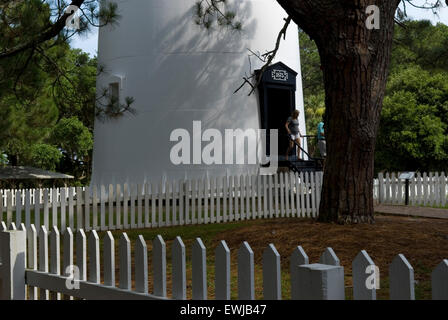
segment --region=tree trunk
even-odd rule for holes
[[[298,25],[315,40],[319,50],[324,75],[326,111],[324,119],[327,144],[327,153],[320,207],[319,221],[345,223],[373,222],[373,188],[375,143],[388,72],[394,25],[394,15],[400,0],[344,0],[339,1],[329,0],[278,0]],[[376,5],[380,11],[380,29],[367,29],[366,22],[370,13],[366,15],[366,8],[370,5]]]

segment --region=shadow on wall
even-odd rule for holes
[[[201,117],[204,127],[225,127],[232,128],[239,124],[244,125],[244,121],[238,113],[229,111],[229,100],[238,101],[243,109],[244,102],[250,100],[244,90],[237,94],[233,94],[234,90],[241,84],[242,78],[249,70],[250,66],[247,54],[247,49],[256,29],[256,22],[251,15],[252,2],[238,1],[234,9],[238,14],[238,19],[244,21],[242,32],[224,29],[206,30],[199,26],[195,25],[193,8],[184,14],[181,20],[172,21],[156,33],[164,35],[161,48],[162,54],[156,54],[157,62],[153,64],[155,68],[150,70],[148,83],[152,84],[148,90],[151,96],[157,96],[157,100],[152,100],[142,103],[137,103],[143,112],[156,110],[161,106],[171,112],[184,112],[193,111],[206,113],[206,118]],[[157,124],[162,128],[168,121],[169,113],[164,113],[167,119],[163,119]]]

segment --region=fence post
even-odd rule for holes
[[[0,268],[1,276],[1,283],[0,300],[25,300],[26,292],[25,281],[26,247],[26,231],[18,231],[14,230],[12,231],[4,231],[0,232],[0,241],[2,260],[2,264]]]
[[[321,264],[309,264],[298,266],[297,281],[299,287],[297,300],[345,300],[344,277],[344,268],[340,266]]]

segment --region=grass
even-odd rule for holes
[[[237,252],[242,242],[247,240],[254,252],[255,282],[255,299],[263,299],[262,253],[269,243],[274,243],[281,256],[282,299],[290,299],[289,256],[294,248],[300,244],[309,256],[311,263],[317,262],[324,249],[329,246],[334,249],[344,267],[346,292],[346,299],[352,299],[352,278],[351,263],[360,250],[365,249],[380,269],[380,288],[377,292],[377,299],[389,299],[388,266],[395,256],[400,253],[404,254],[415,270],[415,293],[417,299],[431,299],[430,279],[432,270],[443,259],[448,258],[448,220],[404,217],[393,217],[379,214],[374,225],[342,225],[319,223],[310,219],[288,218],[247,220],[223,223],[185,225],[168,227],[125,230],[132,243],[132,258],[134,254],[134,244],[140,234],[147,241],[149,265],[149,292],[153,291],[152,266],[152,240],[160,234],[166,242],[167,272],[167,285],[168,297],[171,297],[171,245],[176,236],[181,236],[186,248],[187,280],[187,297],[191,298],[192,283],[191,251],[193,243],[197,237],[201,238],[207,249],[206,261],[207,269],[208,299],[214,299],[214,251],[220,240],[225,240],[231,250],[231,299],[237,299]],[[111,232],[115,239],[116,251],[116,272],[117,286],[119,277],[118,248],[119,237],[124,230],[116,230]],[[103,245],[104,231],[99,231],[101,250]]]
[[[264,220],[251,220],[219,224],[195,225],[169,227],[154,229],[138,229],[126,231],[133,244],[139,235],[143,235],[146,240],[150,256],[152,247],[152,241],[159,233],[164,239],[167,246],[167,288],[169,298],[171,294],[171,243],[177,235],[181,236],[186,246],[187,280],[187,297],[191,299],[191,248],[196,237],[200,237],[207,249],[207,278],[209,299],[214,299],[214,251],[220,240],[225,240],[231,250],[231,299],[237,299],[237,252],[242,242],[247,240],[254,252],[255,282],[255,299],[263,299],[262,253],[269,243],[274,243],[281,256],[282,299],[290,299],[289,256],[295,246],[301,244],[310,258],[310,263],[317,262],[320,255],[327,246],[332,246],[340,260],[345,272],[346,299],[352,299],[352,276],[351,263],[361,249],[366,249],[373,260],[380,268],[380,288],[377,292],[377,300],[389,299],[388,266],[398,253],[403,253],[414,268],[415,276],[415,291],[416,299],[431,299],[431,272],[442,259],[448,257],[448,239],[439,235],[448,235],[448,221],[437,219],[377,216],[375,225],[363,225],[345,226],[320,223],[307,219],[287,218]],[[152,276],[150,267],[149,276],[149,288],[152,292]],[[113,231],[116,242],[122,231]],[[100,237],[104,238],[104,232],[100,232]]]

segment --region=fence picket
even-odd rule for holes
[[[125,229],[129,229],[128,216],[128,211],[129,193],[129,186],[126,182],[123,187],[123,228]]]
[[[215,210],[216,214],[215,215],[215,222],[219,222],[218,223],[222,221],[221,208],[221,188],[220,181],[223,181],[216,177],[215,180],[215,187],[216,195],[215,199],[216,203]]]
[[[100,257],[99,238],[97,232],[94,230],[90,232],[88,240],[89,262],[89,272],[88,281],[92,283],[100,283]]]
[[[22,199],[20,190],[17,190],[15,194],[16,198],[16,225],[19,226],[22,222],[22,203],[21,199]]]
[[[414,270],[407,260],[404,255],[400,254],[394,258],[389,268],[389,277],[390,299],[393,300],[415,300],[414,283]]]
[[[141,293],[148,294],[148,265],[147,250],[147,246],[145,241],[142,235],[139,235],[135,247],[135,283],[136,291]]]
[[[223,239],[218,245],[215,250],[215,299],[220,300],[230,300],[230,250]]]
[[[317,209],[316,202],[316,191],[315,176],[315,172],[311,172],[310,175],[310,183],[311,191],[310,189],[311,195],[311,211],[312,217],[317,217],[317,212],[316,207]]]
[[[126,233],[122,233],[119,242],[119,268],[120,266],[119,273],[120,277],[119,282],[119,288],[129,290],[131,290],[131,244],[129,239]]]
[[[256,176],[252,175],[251,178],[250,188],[251,198],[251,219],[256,219],[257,217],[256,197],[259,197],[258,188],[257,190],[258,186],[259,176]],[[261,208],[257,209],[260,210],[260,209]]]
[[[207,280],[206,257],[206,249],[201,239],[197,237],[193,244],[192,253],[192,296],[193,300],[207,300]]]
[[[100,230],[103,231],[107,230],[106,225],[106,215],[105,202],[106,192],[105,187],[106,186],[102,185],[100,187],[100,193],[99,197],[100,203]]]
[[[84,216],[83,223],[84,221],[83,227],[86,231],[90,231],[92,229],[91,226],[90,220],[91,220],[90,212],[91,196],[91,188],[88,186],[86,186],[84,190]]]
[[[144,188],[144,219],[143,224],[145,228],[149,228],[151,227],[150,218],[150,208],[149,204],[150,198],[150,183],[145,183]],[[117,202],[118,204],[118,199]]]
[[[277,250],[273,244],[269,244],[269,246],[264,250],[263,255],[263,291],[264,299],[269,300],[281,300],[281,276],[280,259],[280,255]]]
[[[432,295],[432,300],[448,300],[448,259],[444,259],[443,261],[439,263],[432,273],[431,275]]]
[[[439,188],[438,192],[439,202],[439,206],[444,207],[444,202],[443,204],[444,197],[446,200],[445,183],[445,176],[443,170],[440,174],[439,179]]]
[[[27,259],[28,265],[28,269],[33,270],[37,270],[38,266],[38,261],[37,252],[38,254],[37,245],[38,245],[37,238],[37,232],[34,224],[31,224],[29,228],[27,228],[27,246],[28,254]],[[38,288],[29,286],[28,288],[29,300],[38,300]]]
[[[43,197],[43,209],[44,219],[43,224],[46,228],[48,231],[49,227],[49,202],[50,204],[49,195],[49,191],[46,187],[44,190]]]
[[[166,246],[165,242],[161,236],[157,235],[153,242],[153,260],[152,258],[153,266],[153,275],[154,291],[154,295],[162,297],[166,297],[167,293],[166,278]]]
[[[82,282],[87,280],[87,239],[85,233],[83,229],[79,229],[76,233],[76,264],[79,270],[79,278]]]
[[[67,202],[66,204],[67,197],[66,199],[67,194],[66,193],[67,189],[65,187],[61,189],[61,201],[60,206],[61,210],[60,215],[60,228],[61,232],[64,232],[66,229],[66,208]]]
[[[217,217],[215,210],[215,196],[218,200],[220,198],[218,197],[217,196],[217,184],[218,180],[215,178],[211,178],[210,183],[210,222],[212,223],[216,223],[216,215]]]
[[[239,181],[238,176],[234,176],[233,179],[234,182],[233,187],[233,207],[234,215],[232,220],[238,221],[241,219],[240,206],[240,201],[239,201],[241,190],[240,179]]]
[[[108,189],[108,230],[115,230],[114,217],[114,186],[111,184],[109,184]]]
[[[441,190],[440,192],[441,186],[441,182],[438,171],[437,173],[436,171],[434,181],[435,188],[434,192],[435,204],[436,206],[440,206],[441,202]]]
[[[282,173],[280,173],[280,214],[281,217],[285,217],[286,212],[285,203],[285,192],[286,186],[285,175],[283,171]]]
[[[245,180],[245,187],[244,196],[246,200],[246,204],[244,209],[244,219],[247,220],[251,219],[252,217],[250,205],[251,193],[251,183],[250,176],[248,175],[246,175]]]
[[[136,213],[136,207],[135,207],[137,195],[137,185],[135,184],[131,184],[130,189],[130,227],[131,229],[135,229],[136,227],[135,219]]]
[[[307,255],[301,246],[297,246],[293,251],[290,257],[290,273],[291,279],[290,277],[291,291],[291,300],[298,300],[299,298],[300,290],[298,278],[298,273],[299,271],[298,266],[300,265],[309,264],[309,259]]]
[[[352,263],[353,285],[353,296],[354,300],[376,300],[376,285],[379,278],[379,274],[374,274],[374,282],[375,286],[368,288],[367,285],[368,278],[371,276],[372,272],[376,273],[376,269],[373,261],[364,249],[355,257]],[[371,271],[368,269],[372,269]]]
[[[172,295],[173,299],[180,300],[185,300],[187,296],[186,295],[186,251],[185,246],[181,238],[178,235],[173,242],[172,249]]]
[[[151,226],[153,227],[157,227],[158,225],[158,223],[156,217],[156,210],[157,192],[157,185],[154,183],[152,183],[151,186]]]
[[[120,184],[116,184],[116,188],[115,201],[116,201],[115,206],[115,211],[116,225],[116,229],[120,229],[119,230],[123,229],[123,226],[121,216],[121,201],[122,197],[121,186]]]
[[[143,216],[142,207],[143,199],[144,185],[142,184],[138,184],[137,189],[137,220],[136,227],[141,228],[143,228]]]
[[[95,230],[99,230],[98,223],[98,187],[96,184],[94,187],[93,185],[92,200],[92,209],[93,213],[92,222],[92,228]]]
[[[234,178],[231,176],[230,175],[228,182],[228,197],[229,201],[228,206],[228,221],[234,221],[235,214],[235,210],[233,205],[234,191]]]
[[[170,215],[170,185],[167,180],[167,182],[165,184],[165,213],[164,211],[165,217],[165,226],[171,226]]]
[[[157,205],[158,203],[158,225],[159,227],[163,227],[165,225],[163,219],[163,186],[162,182],[160,182],[158,190],[158,197],[157,195],[158,200]]]
[[[254,254],[251,248],[245,240],[238,251],[238,299],[243,300],[255,300],[254,279]]]
[[[339,259],[332,248],[331,247],[327,247],[324,251],[320,257],[319,262],[319,263],[324,264],[336,266],[340,266],[340,261]]]
[[[73,237],[73,233],[70,226],[63,231],[63,249],[62,270],[62,274],[67,277],[74,276],[75,271],[74,268],[74,257],[73,248],[74,242]],[[68,296],[64,295],[64,300],[73,300],[73,297]]]
[[[82,205],[83,205],[82,189],[81,187],[77,187],[76,190],[76,194],[77,218],[77,229],[82,229],[84,224],[83,215]]]
[[[179,223],[178,224],[177,211],[177,200],[179,199],[178,196],[179,195],[175,181],[174,180],[171,184],[172,194],[172,206],[171,204],[172,212],[172,219],[171,217],[172,224],[173,226],[177,226]]]
[[[300,195],[301,213],[301,217],[306,217],[305,204],[305,195],[304,188],[306,191],[306,185],[304,176],[303,172],[300,172],[300,185],[299,183],[300,189],[299,191]]]
[[[420,172],[417,172],[417,204],[420,205],[422,204],[422,177]]]
[[[226,175],[222,180],[223,182],[223,189],[222,193],[223,201],[222,216],[222,220],[220,221],[227,222],[228,220],[228,178]]]
[[[178,182],[179,188],[179,225],[184,225],[185,223],[185,184],[183,180],[179,180]]]
[[[210,189],[209,178],[205,178],[203,181],[203,197],[204,201],[203,210],[203,220],[201,223],[207,224],[210,222],[209,211],[209,199]]]
[[[49,269],[48,253],[48,234],[47,229],[44,224],[40,229],[39,234],[39,271],[43,272],[48,273]],[[49,300],[49,291],[44,289],[40,289],[39,292],[39,299],[42,300]]]
[[[256,181],[256,195],[255,193],[256,201],[256,208],[254,214],[256,219],[257,218],[262,218],[264,215],[263,200],[264,202],[263,195],[263,180],[265,176],[263,176],[257,175],[255,179]]]
[[[11,191],[7,191],[6,195],[7,199],[6,198],[7,204],[7,216],[6,225],[9,226],[12,222],[13,201],[13,195]]]
[[[107,231],[104,237],[104,247],[103,252],[104,250],[104,284],[107,286],[115,287],[115,241],[111,232]]]
[[[294,193],[295,185],[296,180],[293,172],[290,172],[289,174],[290,192],[289,196],[290,200],[290,215],[289,213],[288,217],[294,217],[296,216],[295,197]]]
[[[56,225],[53,225],[52,230],[50,234],[50,274],[60,275],[60,234],[58,229]],[[50,300],[61,300],[61,293],[51,292],[50,295]],[[57,200],[55,192],[53,194],[53,204]]]
[[[279,182],[279,178],[278,174],[275,174],[274,177],[274,214],[276,218],[278,218],[280,214],[279,203]]]
[[[427,174],[428,173],[424,172],[422,178],[423,190],[422,195],[423,199],[423,204],[425,207],[428,203],[428,179]]]
[[[275,193],[274,187],[275,189],[274,176],[272,175],[270,175],[267,177],[268,181],[268,200],[269,212],[268,216],[269,218],[273,218],[275,214],[274,207],[274,191]]]

